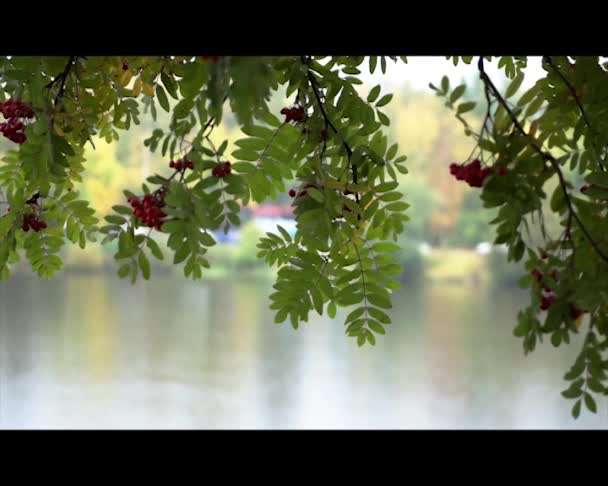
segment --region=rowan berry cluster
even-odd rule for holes
[[[133,214],[145,225],[160,230],[166,216],[166,214],[162,209],[165,205],[164,198],[166,191],[160,190],[153,193],[145,194],[142,200],[135,198],[129,198],[128,201],[133,208]]]
[[[223,163],[218,163],[212,170],[212,175],[216,177],[223,177],[230,174],[231,172],[231,162],[227,161]]]
[[[169,167],[174,169],[177,170],[185,170],[186,168],[190,169],[194,169],[194,164],[193,162],[189,160],[184,158],[185,159],[180,159],[176,161],[170,161],[169,166]]]
[[[452,163],[450,166],[450,173],[458,180],[464,180],[472,187],[482,187],[483,183],[487,176],[491,175],[495,171],[489,167],[482,168],[480,159],[476,159],[467,164],[460,164]]]
[[[34,113],[30,104],[22,101],[10,99],[0,104],[0,111],[7,121],[0,124],[0,132],[7,138],[15,143],[22,144],[26,141],[26,136],[23,132],[25,127],[24,122],[25,119],[30,119],[34,117]]]
[[[298,123],[302,122],[305,118],[305,113],[304,108],[300,106],[289,108],[283,108],[280,113],[286,116],[285,123],[289,123],[291,121]]]

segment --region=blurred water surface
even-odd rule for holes
[[[520,340],[511,336],[518,309],[526,304],[526,294],[518,290],[492,290],[486,287],[405,285],[395,296],[394,323],[374,347],[358,348],[353,340],[345,336],[341,321],[316,316],[296,332],[288,324],[274,325],[267,297],[271,288],[271,281],[244,278],[194,283],[168,275],[156,275],[151,282],[140,282],[134,287],[111,274],[82,275],[65,273],[50,282],[23,276],[0,283],[0,428],[608,428],[606,402],[599,402],[599,415],[584,413],[578,421],[570,419],[571,402],[559,397],[564,384],[561,378],[575,358],[581,340],[557,350],[547,343],[525,358]]]

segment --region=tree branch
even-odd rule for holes
[[[60,81],[61,83],[58,91],[54,99],[54,105],[56,106],[59,100],[63,95],[65,90],[65,86],[69,73],[72,68],[74,62],[77,58],[77,56],[70,56],[68,61],[65,66],[64,70],[59,74],[48,84],[47,84],[46,88],[49,89],[55,84]]]
[[[522,126],[519,121],[485,71],[483,61],[483,56],[479,56],[478,67],[480,73],[480,77],[486,87],[489,88],[496,99],[503,107],[509,116],[514,125],[523,136],[530,141],[530,146],[545,160],[550,162],[558,176],[560,185],[570,214],[568,218],[574,218],[583,233],[596,252],[604,261],[608,263],[608,256],[599,247],[575,211],[569,194],[567,189],[567,185],[559,163],[555,157],[549,153],[544,151],[531,138]]]
[[[576,103],[583,118],[583,119],[590,130],[594,135],[598,135],[598,133],[592,126],[574,87],[567,79],[564,75],[553,62],[550,56],[545,56],[544,58],[547,63],[554,71],[560,78],[567,87]],[[603,172],[606,170],[601,160],[599,153],[598,154],[598,163]]]
[[[319,89],[315,79],[310,70],[310,61],[303,56],[301,58],[303,63],[308,67],[307,76],[309,83],[325,122],[333,131],[337,135],[341,138],[342,144],[346,151],[347,152],[348,162],[351,167],[353,178],[353,183],[358,185],[358,173],[356,164],[351,164],[352,150],[344,138],[342,137],[337,129],[328,116],[325,110],[322,102],[320,98]],[[355,199],[358,204],[360,201],[359,194],[355,191]]]

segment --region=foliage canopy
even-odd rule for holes
[[[344,322],[347,334],[360,344],[374,344],[390,322],[391,292],[398,288],[397,240],[406,227],[408,204],[397,189],[397,173],[407,174],[406,159],[380,130],[391,123],[384,111],[393,96],[377,85],[363,98],[356,89],[363,66],[384,72],[388,62],[407,62],[406,57],[222,57],[218,56],[104,57],[6,57],[0,59],[0,99],[5,120],[0,128],[14,146],[0,162],[0,277],[9,279],[12,265],[24,257],[39,276],[49,278],[63,267],[59,252],[64,245],[117,241],[118,276],[132,280],[151,278],[150,258],[163,259],[167,252],[188,278],[201,279],[209,265],[206,255],[216,243],[212,232],[240,225],[239,209],[252,201],[260,203],[288,191],[286,181],[295,181],[291,194],[298,229],[294,237],[282,228],[259,239],[259,257],[279,269],[270,302],[277,323],[289,320],[294,328],[308,320],[311,311],[335,317],[338,306],[351,308]],[[582,405],[596,413],[596,397],[608,394],[608,220],[608,72],[598,57],[543,57],[544,77],[523,93],[519,92],[528,58],[503,56],[496,60],[510,82],[502,93],[484,69],[491,57],[451,57],[452,63],[476,63],[485,97],[484,122],[477,133],[466,119],[479,106],[465,98],[466,85],[452,86],[447,77],[431,87],[445,102],[477,146],[466,162],[450,166],[453,175],[475,187],[485,207],[495,210],[496,243],[508,246],[510,260],[523,260],[530,273],[521,277],[521,285],[530,289],[531,305],[520,312],[514,334],[522,339],[526,354],[547,337],[555,347],[569,342],[573,334],[585,332],[584,347],[565,377],[570,383],[562,396],[574,400],[572,415],[578,417]],[[153,129],[144,145],[170,159],[166,173],[149,176],[139,189],[124,187],[125,204],[114,206],[103,222],[73,188],[86,175],[85,146],[98,136],[111,143],[146,115],[156,121],[160,109],[170,114],[170,124]],[[226,105],[234,113],[243,134],[233,154],[226,155],[227,142],[215,146],[209,135],[221,122]],[[279,113],[269,111],[270,95],[281,87],[294,102]],[[544,222],[548,210],[561,219],[561,234],[550,234]],[[578,172],[588,184],[574,188],[571,175]],[[157,242],[158,234],[167,239],[164,251]],[[531,234],[531,227],[542,235],[542,245]]]

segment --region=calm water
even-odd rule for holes
[[[0,283],[0,428],[572,428],[608,428],[607,403],[599,402],[599,415],[584,414],[576,423],[570,417],[570,402],[560,398],[563,374],[574,359],[579,343],[556,350],[548,344],[524,359],[520,340],[511,336],[517,310],[527,302],[524,292],[450,286],[404,287],[395,298],[394,323],[375,347],[357,348],[354,341],[344,335],[341,322],[317,317],[296,332],[288,324],[276,325],[267,306],[271,281],[245,280],[194,283],[165,275],[133,287],[113,276],[65,275],[50,282],[24,277]]]

